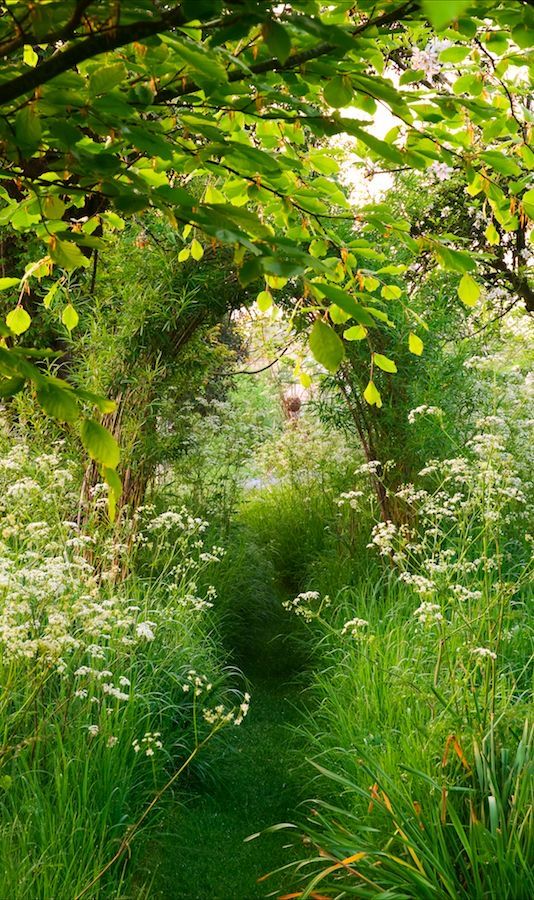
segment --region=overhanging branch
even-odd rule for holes
[[[159,19],[142,21],[126,26],[117,26],[96,33],[58,52],[48,59],[12,80],[0,85],[0,105],[9,103],[27,94],[66,71],[72,69],[82,62],[104,53],[173,29],[188,22],[179,7]],[[282,65],[276,57],[265,60],[250,67],[249,72],[238,69],[228,74],[228,81],[232,83],[247,79],[252,75],[278,71],[290,71],[310,61],[340,50],[336,44],[325,42],[292,55]],[[351,31],[354,38],[371,27],[383,27],[397,21],[418,8],[414,0],[409,0],[390,12],[368,20]],[[167,102],[177,97],[193,93],[200,89],[196,82],[189,80],[169,91],[163,90],[156,95],[155,102]]]

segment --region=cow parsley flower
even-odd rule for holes
[[[155,626],[155,622],[145,621],[136,624],[136,633],[137,637],[142,638],[147,641],[152,641],[155,639],[155,635],[153,629]]]
[[[369,624],[369,621],[356,617],[345,622],[341,631],[342,636],[348,633],[353,637],[358,638],[362,636],[362,630],[366,628]]]
[[[486,659],[497,660],[497,654],[493,651],[488,648],[482,647],[471,648],[471,654],[482,660]]]
[[[434,625],[440,625],[444,620],[440,606],[434,603],[424,601],[413,614],[417,618],[420,625],[424,627],[431,627]]]

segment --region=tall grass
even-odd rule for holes
[[[522,483],[499,433],[500,422],[486,420],[486,432],[473,437],[463,456],[426,466],[419,485],[402,487],[395,494],[402,513],[398,523],[371,522],[364,485],[340,498],[339,519],[290,608],[307,624],[321,661],[314,677],[312,713],[300,730],[316,780],[316,796],[304,838],[318,849],[318,857],[301,862],[295,896],[348,896],[504,898],[526,898],[532,896],[532,733],[527,721],[530,712],[531,628],[528,605],[531,573],[528,542],[524,536],[528,483]],[[352,531],[354,515],[359,517],[359,532]]]
[[[29,447],[22,434],[3,434],[0,476],[3,525],[0,547],[0,894],[15,900],[60,900],[116,894],[140,830],[153,822],[161,792],[224,724],[237,723],[246,712],[234,678],[222,668],[220,648],[203,623],[214,593],[199,594],[195,582],[204,568],[220,557],[201,539],[207,523],[180,510],[159,518],[147,512],[138,543],[105,529],[82,535],[74,522],[78,490],[76,469],[63,458],[61,447],[40,456]],[[132,573],[126,581],[117,583],[118,561],[125,553]]]

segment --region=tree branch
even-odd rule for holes
[[[186,23],[186,19],[180,7],[159,19],[142,21],[124,26],[119,26],[98,32],[54,55],[40,64],[8,82],[0,85],[0,104],[6,104],[26,94],[86,60],[128,44],[142,40]]]
[[[282,359],[289,349],[295,342],[294,340],[284,348],[282,352],[269,363],[259,369],[253,370],[239,370],[231,372],[214,372],[211,377],[217,377],[222,378],[227,377],[231,378],[240,375],[255,375],[263,372],[269,369]]]
[[[508,281],[511,286],[515,291],[525,302],[526,310],[530,313],[534,313],[534,290],[529,283],[526,277],[520,275],[507,267],[506,263],[502,260],[493,260],[490,264],[493,269],[503,275]]]
[[[228,78],[229,83],[234,83],[248,78],[252,75],[284,71],[291,71],[306,63],[341,49],[337,44],[324,42],[292,55],[283,64],[276,58],[271,58],[255,64],[249,67],[248,72],[239,69],[229,73]],[[355,37],[372,27],[377,27],[389,25],[417,9],[416,5],[413,0],[409,0],[395,9],[381,16],[370,19],[350,31],[351,37]],[[188,80],[172,91],[161,91],[155,95],[154,103],[168,102],[178,97],[199,91],[199,87],[193,80]]]
[[[26,94],[86,60],[134,42],[138,42],[186,23],[182,10],[178,8],[157,20],[148,20],[99,32],[71,46],[12,80],[0,85],[0,104],[6,104]],[[232,83],[250,78],[250,75],[281,71],[290,71],[310,61],[339,50],[339,45],[325,42],[291,55],[283,65],[276,57],[265,60],[250,67],[249,72],[238,69],[228,74],[228,81]],[[390,12],[367,21],[354,28],[351,33],[354,38],[372,26],[383,27],[418,9],[414,0],[409,0]],[[173,99],[199,90],[199,86],[191,79],[169,91],[165,89],[155,96],[155,103],[167,102]]]

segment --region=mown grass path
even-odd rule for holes
[[[174,796],[167,798],[156,824],[134,867],[134,882],[144,888],[127,896],[139,900],[251,900],[295,889],[295,874],[282,873],[261,881],[262,877],[305,855],[296,830],[277,830],[247,842],[245,838],[283,822],[293,822],[304,815],[299,806],[310,790],[294,772],[300,757],[297,730],[307,699],[306,688],[311,661],[308,643],[301,623],[283,609],[282,602],[296,596],[305,569],[294,556],[295,542],[291,533],[289,547],[276,541],[279,519],[277,511],[272,522],[266,514],[262,493],[244,507],[227,540],[228,552],[216,580],[222,608],[220,636],[229,661],[244,673],[251,696],[250,712],[238,728],[224,729],[216,743],[206,748],[206,761],[211,777],[182,782]],[[273,506],[267,496],[268,510]]]
[[[288,845],[295,839],[291,832],[274,832],[245,843],[246,837],[276,823],[293,820],[301,797],[298,784],[291,774],[291,745],[287,727],[297,716],[298,690],[290,684],[263,678],[250,684],[253,698],[248,718],[232,735],[232,740],[216,763],[214,783],[206,786],[196,795],[177,797],[170,815],[162,824],[155,856],[148,858],[144,879],[152,883],[147,896],[164,900],[250,900],[265,896],[280,884],[279,877],[259,883],[257,879],[296,857]]]

